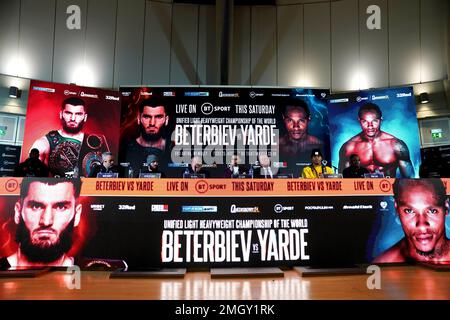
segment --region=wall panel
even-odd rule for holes
[[[85,67],[85,47],[87,0],[58,0],[56,4],[56,16],[55,37],[54,48],[53,71],[53,81],[64,83],[76,83],[81,85],[86,77],[92,78],[92,75],[86,75],[87,71]],[[67,7],[71,5],[79,5],[81,12],[81,29],[68,30],[66,22],[68,16],[66,13]]]
[[[446,20],[448,16],[448,12],[446,12],[446,7],[445,0],[422,0],[420,17],[421,27],[420,41],[421,49],[421,82],[426,82],[445,78],[447,69],[445,49],[445,36]]]
[[[18,73],[20,77],[51,81],[52,76],[53,51],[55,20],[55,0],[21,0],[21,6],[20,29],[19,54],[19,60],[21,67]]]
[[[358,0],[344,0],[342,1],[331,3],[331,36],[332,44],[331,48],[332,56],[332,91],[338,91],[357,90],[364,86],[360,71],[359,54],[359,37],[358,14]]]
[[[283,86],[299,86],[302,84],[304,76],[303,55],[304,50],[303,45],[303,6],[299,5],[293,6],[280,6],[277,10],[277,58],[278,80],[278,85]]]
[[[276,85],[277,81],[276,39],[277,35],[277,28],[276,24],[277,18],[276,8],[269,6],[253,6],[251,10],[252,17],[251,18],[251,83],[254,85]]]
[[[198,67],[197,65],[198,78],[197,82],[201,85],[216,85],[220,83],[218,75],[219,70],[216,43],[216,31],[215,6],[205,5],[201,5],[199,11],[199,22],[198,55]]]
[[[330,29],[330,3],[318,3],[316,4],[305,4],[304,7],[304,34],[305,56],[305,85],[311,87],[318,87],[329,88],[331,84],[331,74]]]
[[[163,3],[147,1],[145,23],[144,48],[143,80],[143,84],[158,84],[165,85],[169,84],[170,64],[170,55],[172,19],[172,5]]]
[[[387,0],[359,0],[359,22],[360,44],[360,64],[359,69],[361,80],[361,88],[387,87],[389,84],[389,66],[388,27]],[[367,14],[367,8],[371,5],[376,5],[380,8],[381,16],[381,29],[377,29],[369,30],[367,26],[367,20],[371,14]]]
[[[173,4],[173,16],[172,39],[171,54],[170,77],[170,84],[181,85],[193,85],[197,84],[197,66],[198,44],[198,16],[199,6],[195,5]]]
[[[117,88],[121,85],[132,85],[141,84],[142,81],[144,29],[145,13],[145,0],[118,0],[117,23],[114,68],[114,87]]]
[[[0,3],[0,30],[2,30],[0,33],[0,73],[17,76],[19,69],[18,57],[19,33],[19,24],[20,4],[20,0],[2,0]]]
[[[233,47],[231,72],[231,77],[230,84],[239,85],[250,85],[250,49],[251,27],[251,11],[249,6],[235,6],[234,24]]]
[[[419,25],[420,17],[420,11],[419,0],[389,0],[388,4],[389,16],[389,71],[390,85],[393,86],[416,83],[420,82],[420,75],[421,71],[420,62],[420,29]]]
[[[92,81],[88,80],[86,84],[100,87],[109,88],[113,88],[114,62],[114,55],[116,36],[116,26],[117,0],[88,0],[86,46],[86,56],[85,61],[87,69],[92,73]]]

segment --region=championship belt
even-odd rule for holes
[[[109,152],[110,150],[105,136],[101,134],[90,134],[85,136],[81,149],[79,159],[79,169],[82,176],[88,177],[92,171],[95,166],[102,164],[102,152]]]
[[[50,132],[47,136],[48,139],[52,148],[49,157],[49,168],[53,175],[64,176],[66,172],[71,171],[76,166],[78,162],[78,158],[80,150],[80,143],[75,140],[69,139],[65,139],[55,132]]]

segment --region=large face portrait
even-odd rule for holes
[[[60,117],[61,121],[64,131],[75,134],[81,131],[87,119],[87,115],[85,109],[83,105],[78,105],[66,104],[63,109],[60,113]]]
[[[436,196],[433,191],[429,189],[426,185],[416,185],[414,186],[409,186],[400,191],[398,197],[395,202],[395,207],[398,213],[406,239],[410,247],[415,249],[419,254],[425,255],[433,253],[438,242],[445,239],[445,217],[448,213],[448,200],[443,205]]]
[[[293,107],[288,107],[288,108],[283,117],[284,123],[288,132],[289,139],[294,140],[299,140],[303,138],[307,134],[309,119],[304,109],[298,106]]]
[[[169,118],[163,106],[152,107],[148,106],[144,106],[143,111],[138,116],[138,122],[142,136],[146,141],[155,141],[160,139],[162,135],[163,131],[162,129],[168,125]]]
[[[381,119],[378,113],[374,111],[364,111],[359,119],[359,122],[364,135],[370,138],[375,137],[380,131]]]
[[[72,242],[72,230],[79,224],[82,206],[76,203],[73,184],[69,182],[64,182],[51,185],[38,181],[30,182],[28,193],[24,199],[18,201],[15,205],[15,213],[14,220],[18,227],[16,238],[20,245],[21,250],[29,261],[40,262],[50,262],[58,259],[71,248]]]

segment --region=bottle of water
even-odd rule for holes
[[[185,176],[189,175],[190,172],[189,171],[188,167],[186,167],[183,174],[183,177],[187,177]]]
[[[79,178],[79,169],[77,165],[75,168],[74,166],[73,173],[73,178]]]
[[[253,166],[251,165],[249,169],[249,174],[252,179],[254,174],[253,170]]]
[[[128,167],[128,178],[133,178],[134,174],[134,171],[131,165]]]

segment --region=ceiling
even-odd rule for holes
[[[324,2],[328,2],[339,1],[337,0],[234,0],[234,5],[281,5],[298,4],[311,3]],[[165,0],[165,2],[169,2],[187,4],[215,5],[216,1],[217,0]]]
[[[274,0],[235,0],[233,5],[276,5],[276,1]],[[173,0],[173,3],[195,4],[199,4],[203,5],[207,4],[209,5],[213,5],[217,2],[214,0]]]

